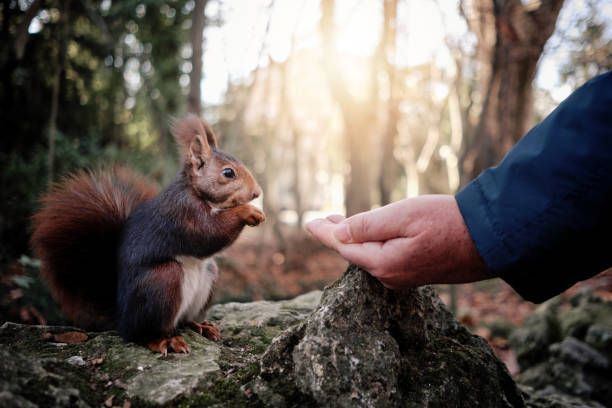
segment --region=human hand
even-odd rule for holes
[[[333,249],[350,262],[359,265],[381,281],[387,288],[398,289],[436,283],[465,283],[491,278],[468,232],[454,197],[449,195],[430,195],[402,200],[374,210],[358,214],[346,219],[338,214],[309,222],[306,227],[309,232],[327,246]]]

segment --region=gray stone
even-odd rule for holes
[[[240,330],[246,327],[254,327],[273,326],[286,327],[304,318],[320,303],[322,291],[312,291],[290,300],[280,301],[258,301],[246,303],[233,302],[229,303],[215,305],[208,311],[208,319],[215,321],[226,330]]]
[[[79,366],[84,366],[87,364],[86,363],[81,356],[72,356],[67,359],[66,358],[66,362],[72,365]]]
[[[553,386],[561,394],[578,398],[590,403],[599,403],[605,406],[612,406],[612,364],[610,359],[612,355],[609,345],[609,322],[612,303],[603,301],[587,293],[580,293],[565,304],[561,304],[546,316],[546,320],[559,322],[559,338],[548,346],[548,350],[541,353],[540,358],[533,358],[533,349],[540,350],[545,341],[538,344],[529,343],[527,339],[541,338],[542,326],[536,324],[524,325],[519,336],[513,335],[512,344],[519,354],[523,354],[521,361],[522,372],[515,378],[519,383],[533,388],[541,396],[540,392]],[[556,406],[560,406],[562,400],[559,396]],[[524,358],[526,349],[530,358]],[[542,321],[542,314],[537,317]],[[525,345],[519,342],[526,341]]]
[[[525,321],[522,327],[514,330],[509,339],[520,367],[525,368],[530,367],[540,362],[545,361],[548,357],[549,346],[561,339],[559,324],[556,312],[559,306],[559,299],[554,299],[539,306]]]
[[[526,407],[531,408],[605,408],[605,406],[595,401],[583,399],[561,392],[551,385],[539,390],[526,386],[519,386],[524,393]]]
[[[523,406],[522,397],[505,367],[494,355],[484,340],[472,335],[453,318],[431,288],[394,292],[386,289],[372,277],[355,267],[351,267],[343,277],[324,292],[320,306],[305,320],[277,337],[262,358],[260,378],[253,388],[262,401],[271,406],[301,405],[306,406],[444,406],[471,407],[476,406],[499,407]]]
[[[586,342],[595,348],[608,355],[609,358],[612,357],[612,327],[602,323],[597,323],[590,326],[587,331],[585,338],[585,342]]]
[[[57,370],[53,367],[55,361],[47,359],[37,359],[0,348],[0,407],[34,407],[38,406],[59,407],[90,407],[88,403],[82,399],[81,390],[78,389],[78,374],[69,371]]]
[[[163,404],[173,400],[182,395],[188,395],[194,391],[198,385],[200,380],[210,373],[216,373],[220,371],[218,361],[220,354],[220,346],[209,341],[204,340],[198,335],[188,332],[183,335],[190,345],[191,351],[190,355],[172,355],[170,360],[153,354],[146,349],[132,350],[126,353],[120,348],[116,349],[107,357],[115,363],[130,359],[129,367],[134,368],[138,371],[134,376],[124,381],[128,397],[135,398],[152,403]]]
[[[570,336],[583,340],[590,326],[594,324],[602,324],[612,328],[612,302],[605,302],[601,299],[592,295],[588,292],[580,292],[570,300],[574,307],[559,314],[561,337],[564,338]]]
[[[593,367],[593,368],[605,370],[609,368],[610,364],[608,358],[587,344],[573,337],[566,337],[562,342],[551,345],[550,350],[550,354],[571,364],[577,364],[581,366]]]

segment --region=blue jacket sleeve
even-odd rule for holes
[[[487,169],[456,195],[457,202],[470,234],[481,256],[491,272],[505,280],[528,301],[541,302],[561,292],[576,282],[594,275],[612,266],[612,71],[591,80],[573,93],[544,120],[525,135],[505,157],[497,167]]]

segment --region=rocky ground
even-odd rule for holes
[[[521,383],[543,392],[558,393],[580,397],[585,401],[596,401],[606,406],[612,406],[612,302],[606,301],[587,292],[575,294],[569,301],[556,298],[540,306],[525,322],[522,328],[515,330],[509,339],[522,371],[516,378]]]
[[[600,407],[610,401],[609,392],[599,390],[601,383],[590,383],[594,375],[609,375],[609,355],[600,350],[609,350],[609,333],[605,322],[561,326],[560,332],[535,334],[517,331],[516,342],[537,345],[539,351],[518,352],[519,362],[524,370],[519,378],[527,386],[518,386],[484,340],[473,335],[452,317],[431,288],[424,288],[398,293],[388,291],[362,271],[351,267],[342,278],[321,293],[315,291],[288,301],[271,302],[231,303],[213,306],[208,317],[222,328],[223,340],[217,344],[188,331],[183,333],[191,347],[191,354],[162,357],[134,344],[124,344],[115,332],[85,333],[70,327],[30,326],[7,323],[0,328],[0,406],[82,406],[132,407],[147,406],[350,406],[551,407]],[[546,363],[555,368],[560,360],[576,371],[577,366],[583,367],[583,375],[559,387],[550,385],[567,368],[547,369],[530,376],[528,371]],[[590,391],[571,396],[574,384],[590,384]],[[551,318],[543,311],[533,327],[546,326]],[[561,313],[560,308],[549,307],[550,313]]]

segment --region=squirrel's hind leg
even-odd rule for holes
[[[128,285],[120,286],[119,290],[122,295],[120,304],[119,323],[119,331],[125,340],[145,344],[151,350],[165,355],[170,351],[181,353],[189,353],[189,347],[183,337],[176,335],[176,322],[181,302],[182,270],[179,264],[175,261],[170,261],[150,268],[129,270],[125,273],[131,272],[136,278]]]

